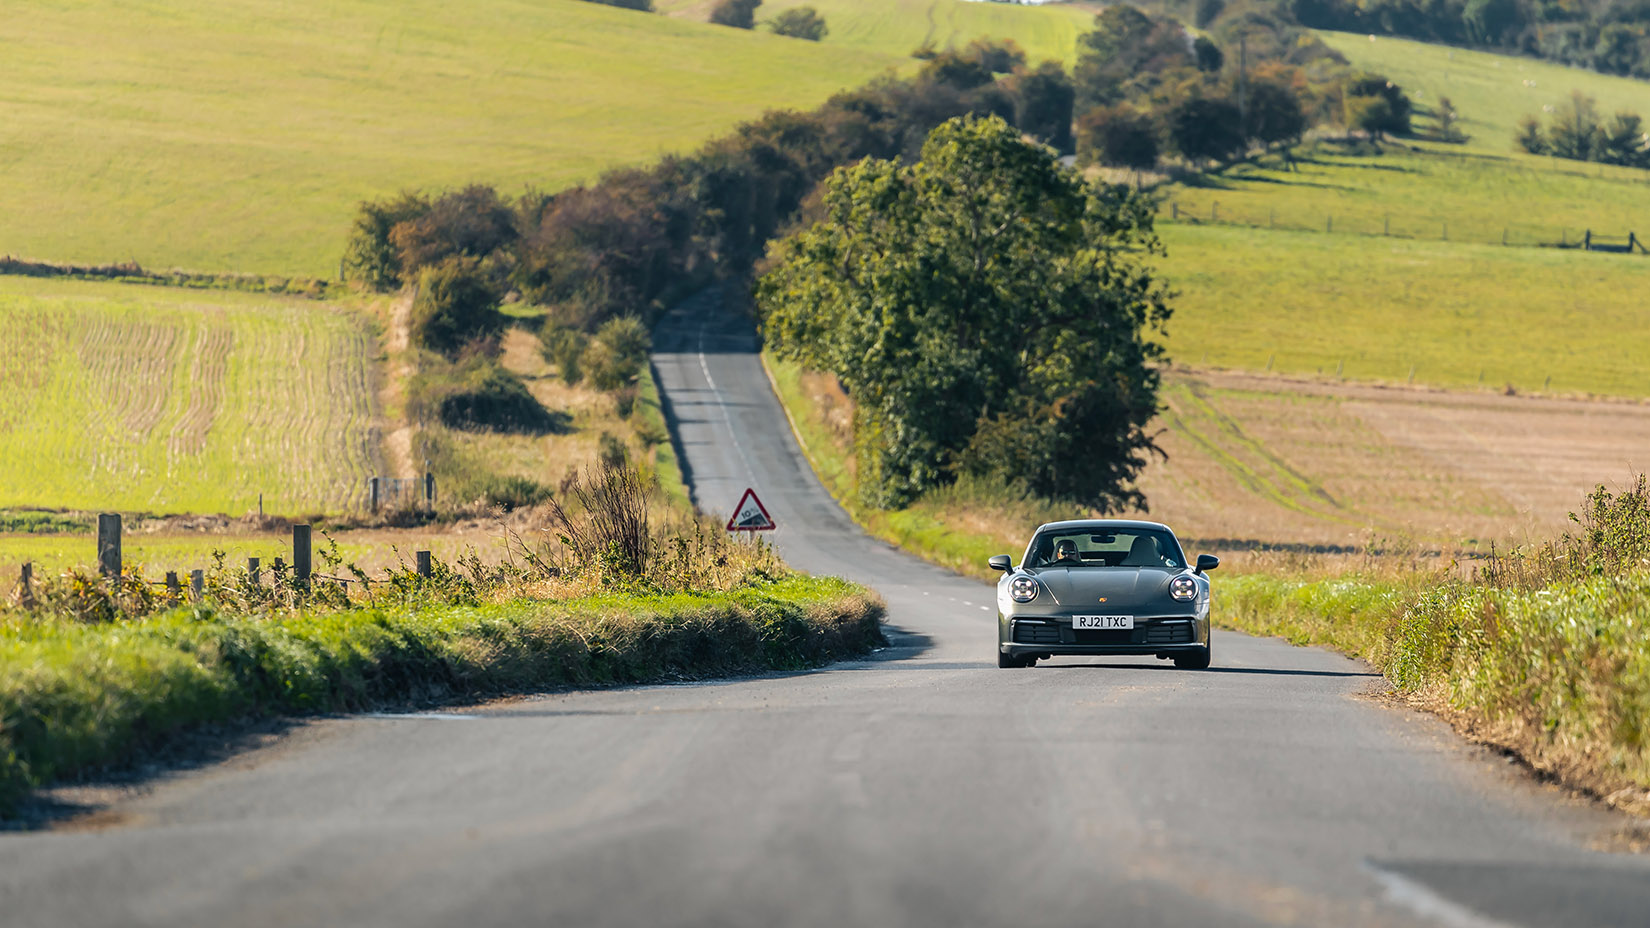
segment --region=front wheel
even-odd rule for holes
[[[1175,655],[1173,659],[1175,667],[1179,669],[1202,670],[1207,669],[1211,666],[1212,652],[1212,647],[1208,645],[1196,650]]]
[[[998,667],[1003,669],[1020,668],[1026,668],[1034,665],[1036,661],[1036,657],[1015,657],[999,651],[998,660]]]

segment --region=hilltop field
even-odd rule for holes
[[[811,108],[833,93],[916,63],[908,55],[929,32],[913,25],[928,14],[944,24],[937,42],[965,41],[982,35],[1013,36],[1038,56],[1070,58],[1083,16],[1075,11],[939,0],[922,6],[844,3],[831,10],[832,37],[815,43],[574,0],[496,0],[456,5],[427,0],[352,0],[322,5],[263,0],[228,5],[194,0],[150,6],[94,2],[36,6],[10,23],[0,45],[7,67],[7,91],[0,107],[0,188],[9,192],[0,221],[0,254],[91,264],[134,260],[148,267],[333,277],[356,203],[410,188],[445,188],[479,181],[513,194],[530,187],[554,191],[619,165],[640,164],[692,148],[773,107]],[[883,11],[859,27],[846,11]]]

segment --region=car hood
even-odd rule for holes
[[[1058,604],[1067,608],[1093,606],[1110,608],[1141,605],[1158,602],[1167,597],[1169,580],[1182,571],[1165,568],[1128,568],[1060,567],[1056,566],[1027,571],[1040,582]]]

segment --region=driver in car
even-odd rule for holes
[[[1081,564],[1081,559],[1074,541],[1070,539],[1062,539],[1056,542],[1054,564]]]

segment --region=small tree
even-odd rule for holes
[[[583,354],[580,365],[586,377],[598,390],[615,391],[631,385],[638,380],[650,348],[650,338],[645,323],[633,316],[624,316],[609,320],[600,327]]]
[[[504,329],[505,319],[498,309],[499,295],[475,259],[470,257],[453,257],[423,271],[419,280],[418,295],[412,308],[410,332],[415,344],[450,357],[455,356],[470,342],[497,334]]]
[[[1298,142],[1309,124],[1298,95],[1292,88],[1278,81],[1269,79],[1257,79],[1249,84],[1247,100],[1245,135],[1268,146],[1283,143],[1292,144]]]
[[[1386,135],[1407,135],[1411,130],[1412,103],[1397,84],[1380,75],[1367,73],[1350,80],[1343,91],[1346,123],[1349,129],[1361,129],[1377,140]]]
[[[829,33],[824,19],[812,6],[799,6],[784,11],[771,21],[770,28],[775,34],[818,42]]]
[[[720,0],[711,11],[709,23],[743,29],[753,29],[755,24],[755,11],[762,0]]]
[[[1230,158],[1245,149],[1245,138],[1242,113],[1234,103],[1223,99],[1192,96],[1182,100],[1169,109],[1167,121],[1169,140],[1178,152],[1196,165]]]
[[[1073,146],[1072,126],[1075,95],[1074,86],[1062,67],[1057,62],[1045,62],[1034,70],[1019,70],[1005,82],[1015,104],[1015,122],[1020,129],[1063,153],[1069,153]]]
[[[1449,97],[1439,97],[1434,110],[1434,117],[1436,121],[1440,140],[1451,143],[1460,142],[1465,140],[1457,127],[1458,113]]]
[[[1550,152],[1559,157],[1576,160],[1591,160],[1599,149],[1602,133],[1594,99],[1576,90],[1567,102],[1555,113],[1549,135]]]
[[[1112,107],[1097,107],[1084,114],[1078,121],[1078,151],[1080,162],[1099,163],[1141,171],[1155,167],[1160,157],[1161,147],[1158,128],[1150,116],[1125,105]]]
[[[1549,150],[1548,142],[1540,121],[1534,115],[1526,115],[1519,124],[1519,130],[1514,139],[1526,152],[1538,155],[1547,154]]]
[[[1650,167],[1650,149],[1646,148],[1645,134],[1642,117],[1632,112],[1619,112],[1602,131],[1599,140],[1598,159],[1611,164],[1638,167]]]

